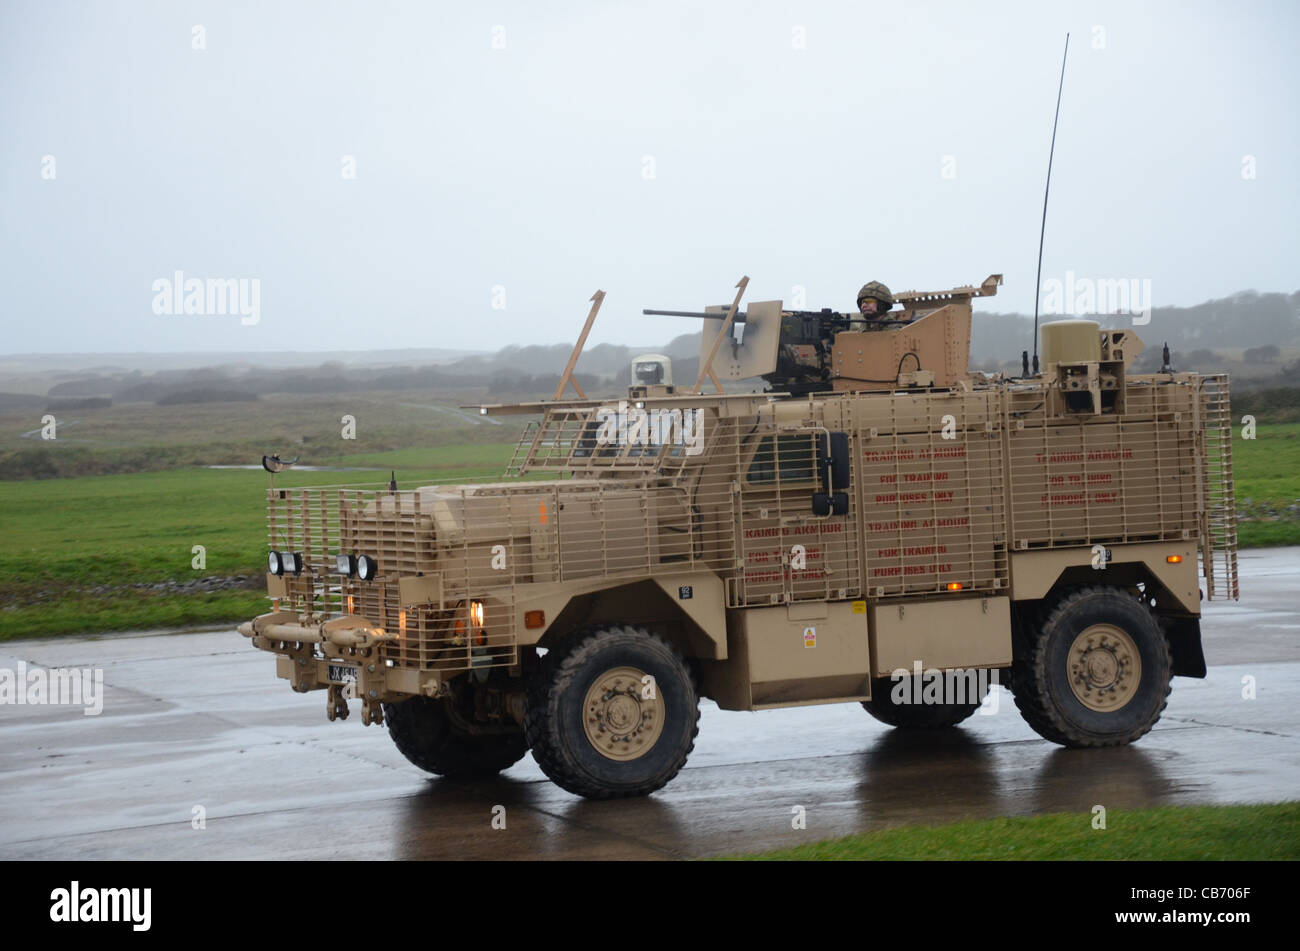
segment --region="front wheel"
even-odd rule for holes
[[[530,683],[525,727],[529,746],[542,771],[560,787],[584,797],[598,799],[645,795],[662,787],[680,771],[692,749],[698,729],[698,693],[689,667],[672,644],[640,627],[610,626],[580,631],[547,652]]]
[[[400,702],[382,705],[390,735],[398,749],[410,762],[423,770],[455,780],[483,778],[495,775],[520,760],[528,750],[523,731],[506,727],[489,727],[473,724],[460,715],[450,699],[435,699],[423,696],[414,696]]]
[[[1172,678],[1172,661],[1169,645],[1154,615],[1145,605],[1120,588],[1090,587],[1073,591],[1057,602],[1046,614],[1038,630],[1027,632],[1015,661],[1013,679],[1015,701],[1027,723],[1044,738],[1069,747],[1125,746],[1150,731],[1165,708]]]

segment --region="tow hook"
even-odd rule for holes
[[[338,719],[346,720],[350,712],[344,692],[344,684],[331,684],[328,689],[327,696],[327,719],[332,722]]]

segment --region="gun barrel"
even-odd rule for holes
[[[892,319],[876,319],[872,320],[852,314],[841,314],[828,311],[783,311],[784,316],[819,318],[843,323],[865,321],[868,325],[877,329],[888,327],[892,328],[906,326],[914,322],[910,320]],[[721,320],[725,320],[726,312],[701,312],[653,309],[643,309],[643,315],[703,318]],[[735,322],[744,323],[747,319],[746,312],[741,311],[736,314]]]
[[[648,309],[643,309],[643,315],[667,316],[702,318],[725,320],[727,315],[725,311],[720,313]],[[735,320],[743,323],[746,319],[746,312],[737,312]]]

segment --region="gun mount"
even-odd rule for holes
[[[898,386],[952,386],[968,375],[972,297],[994,296],[1003,276],[995,273],[978,286],[970,285],[934,292],[908,291],[895,296],[901,307],[876,318],[825,310],[815,311],[785,310],[781,301],[756,302],[734,315],[727,338],[717,346],[726,329],[727,306],[711,307],[702,312],[645,309],[645,315],[681,316],[705,319],[701,342],[701,366],[704,371],[710,354],[715,354],[711,369],[720,379],[735,381],[760,377],[776,391],[799,395],[817,392],[889,390]]]

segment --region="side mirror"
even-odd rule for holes
[[[814,493],[812,508],[814,514],[819,516],[842,515],[848,514],[849,506],[848,494],[841,492],[833,493]]]

